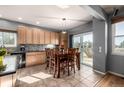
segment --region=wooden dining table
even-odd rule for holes
[[[67,56],[68,58],[68,53],[66,52],[59,52],[61,53],[57,53],[55,54],[57,67],[57,78],[60,78],[60,62],[59,58],[62,56],[66,58]],[[76,56],[76,60],[75,63],[76,61],[76,66],[79,71],[80,69],[80,52],[78,52],[74,55]],[[68,68],[68,72],[69,74],[69,70]]]

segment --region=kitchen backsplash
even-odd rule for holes
[[[46,47],[47,48],[55,48],[57,46],[49,44],[47,45],[31,45],[25,44],[27,45],[18,45],[18,46],[13,48],[11,47],[12,48],[7,48],[8,52],[11,52],[9,53],[14,52],[20,51],[20,47],[23,46],[25,47],[25,51],[44,51]]]
[[[55,48],[55,45],[22,45],[24,46],[26,51],[42,51],[46,49],[44,48]],[[21,46],[21,45],[20,44],[20,46]]]
[[[45,50],[46,46],[47,45],[25,45],[26,52],[27,51],[40,51]]]

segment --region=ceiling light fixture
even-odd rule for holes
[[[65,34],[67,33],[66,28],[66,18],[62,18],[63,24],[63,28],[62,33]]]
[[[62,31],[63,34],[66,34],[66,31]]]
[[[22,20],[21,16],[20,18],[19,16],[18,20]]]
[[[1,13],[0,16],[1,17],[2,17]]]
[[[57,5],[59,8],[66,9],[70,7],[69,5]]]
[[[36,24],[40,24],[39,20],[38,22],[37,20]]]

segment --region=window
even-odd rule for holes
[[[17,40],[16,42],[17,38],[16,33],[10,32],[0,32],[0,46],[3,45],[6,47],[16,47],[17,43],[16,44]]]
[[[122,54],[124,54],[124,20],[123,22],[119,22],[112,25],[113,31],[113,53]]]

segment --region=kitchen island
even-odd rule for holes
[[[17,61],[17,56],[13,55],[8,55],[4,57],[4,59],[3,64],[7,66],[6,67],[4,71],[0,71],[0,86],[3,87],[11,87],[15,85],[16,77],[16,72],[18,60]]]

